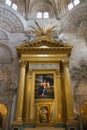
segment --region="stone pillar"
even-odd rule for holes
[[[68,65],[68,61],[62,61],[63,75],[64,85],[65,95],[66,109],[67,116],[67,120],[73,119],[74,115],[73,108],[73,104],[72,93],[70,81],[70,78]]]
[[[24,91],[25,83],[25,77],[26,63],[25,62],[21,62],[20,68],[19,81],[18,91],[17,94],[16,107],[15,120],[19,121],[23,121],[22,117],[23,107]]]

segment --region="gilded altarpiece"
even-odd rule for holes
[[[16,108],[15,119],[13,122],[12,129],[13,129],[19,126],[20,130],[25,128],[46,126],[51,127],[66,128],[66,130],[77,130],[78,123],[74,120],[73,107],[73,103],[71,89],[69,71],[68,66],[68,62],[69,64],[68,58],[71,54],[72,46],[68,44],[65,44],[61,42],[49,39],[45,37],[41,37],[41,38],[34,41],[25,43],[16,47],[20,63],[19,84],[18,88],[17,99]]]

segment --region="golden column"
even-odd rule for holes
[[[28,64],[28,68],[26,76],[26,82],[25,95],[25,105],[24,103],[25,107],[25,114],[24,112],[25,117],[25,121],[26,123],[29,122],[30,110],[30,106],[31,92],[31,86],[32,82],[31,84],[32,76],[32,74],[30,70],[29,71],[29,66]]]
[[[58,121],[60,124],[63,120],[62,117],[63,119],[62,106],[62,92],[61,85],[60,72],[60,63],[59,66],[59,70],[57,72],[57,88],[58,92],[57,92],[58,104],[57,102],[58,106]]]
[[[23,121],[22,117],[23,107],[24,91],[25,83],[25,75],[26,67],[26,63],[25,62],[21,62],[20,68],[19,81],[18,89],[17,96],[16,107],[15,120],[18,121]]]
[[[67,120],[73,119],[74,115],[73,108],[73,104],[72,93],[70,81],[70,78],[68,64],[70,62],[66,61],[62,61],[63,73],[64,86],[65,94],[66,110],[67,116]]]

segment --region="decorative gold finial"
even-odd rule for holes
[[[40,25],[36,20],[34,21],[36,26],[37,27],[29,26],[33,29],[31,30],[32,32],[35,36],[35,38],[44,37],[42,36],[49,38],[55,39],[56,35],[57,36],[56,28],[55,24],[54,26],[52,26],[49,24],[46,26],[40,26]]]

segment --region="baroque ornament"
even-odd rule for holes
[[[54,25],[49,21],[43,21],[43,19],[41,23],[36,21],[35,19],[34,21],[35,25],[34,26],[30,26],[31,30],[30,31],[26,31],[24,32],[25,36],[29,39],[25,39],[23,42],[29,41],[28,42],[41,38],[42,37],[43,37],[57,41],[59,41],[65,43],[66,41],[65,37],[64,39],[63,36],[63,32],[64,30],[63,25],[60,30],[58,29],[56,25]]]
[[[48,24],[49,25],[42,26],[41,27],[37,21],[35,21],[35,23],[36,27],[30,26],[32,29],[33,34],[34,33],[36,38],[38,38],[42,36],[46,36],[46,37],[50,38],[53,37],[51,38],[55,37],[56,33],[56,26],[52,26]]]
[[[31,30],[31,32],[27,31],[26,30],[25,34],[28,38],[28,40],[31,40],[32,38],[35,39],[42,37],[46,37],[50,39],[57,39],[58,36],[57,35],[56,26],[54,25],[48,24],[50,23],[46,23],[44,24],[43,22],[42,26],[39,22],[38,23],[35,19],[34,23],[35,21],[35,26],[30,26]]]

